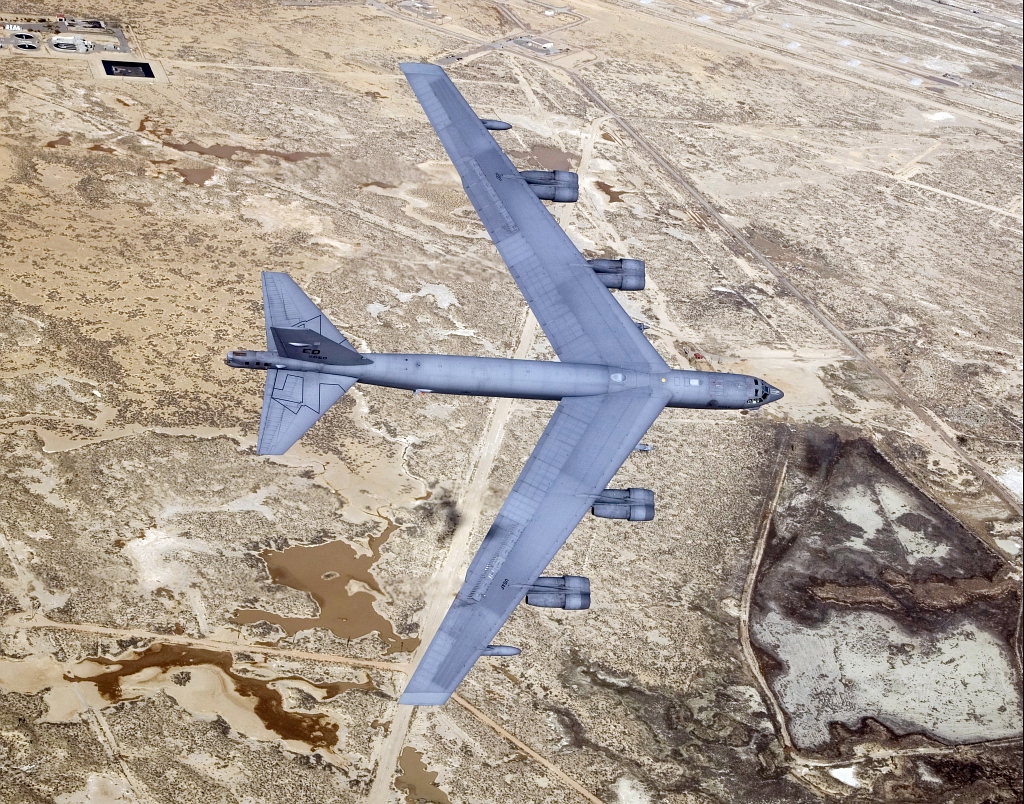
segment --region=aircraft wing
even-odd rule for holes
[[[619,366],[654,372],[667,370],[667,365],[600,280],[485,127],[442,68],[430,64],[405,63],[400,66],[461,178],[464,190],[561,361]]]
[[[257,447],[258,454],[282,455],[356,382],[355,378],[317,372],[270,369],[267,374]]]
[[[464,585],[422,657],[399,702],[403,704],[436,705],[445,703],[512,613],[665,406],[668,397],[659,389],[637,388],[600,396],[563,398],[483,542],[470,567]]]

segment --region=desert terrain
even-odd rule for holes
[[[863,0],[585,0],[566,7],[525,0],[96,3],[76,8],[0,1],[0,662],[0,801],[64,804],[242,802],[729,804],[736,802],[1008,802],[1021,801],[1022,357],[1022,29],[1019,3]],[[284,457],[255,454],[264,378],[223,365],[227,349],[264,347],[260,271],[288,271],[360,350],[553,359],[553,353],[477,218],[397,64],[417,60],[443,64],[479,115],[513,124],[495,136],[520,168],[578,171],[580,202],[549,207],[586,256],[645,259],[648,289],[616,296],[672,367],[758,374],[787,395],[761,412],[666,410],[614,481],[655,490],[659,515],[647,524],[584,518],[548,571],[591,577],[593,606],[581,612],[520,607],[497,638],[523,654],[482,658],[445,707],[398,707],[396,698],[457,590],[466,567],[552,413],[555,403],[422,395],[358,384]]]

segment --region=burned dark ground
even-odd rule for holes
[[[1017,801],[1020,789],[1020,590],[1016,568],[898,472],[872,444],[852,430],[797,429],[789,446],[787,472],[768,533],[752,603],[751,634],[763,674],[784,711],[786,740],[800,754],[837,760],[890,750],[909,757],[919,750],[923,757],[871,775],[870,794],[882,800],[901,800],[914,785],[938,778],[932,800],[969,800],[983,788],[997,801]],[[997,782],[976,788],[977,777],[966,769],[988,754],[988,742],[999,748]],[[942,761],[932,769],[932,751]]]

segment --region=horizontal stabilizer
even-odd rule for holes
[[[323,374],[316,372],[302,372],[277,369],[269,369],[267,375],[257,448],[259,454],[283,454],[336,402],[356,382],[355,378]]]
[[[308,297],[288,274],[281,272],[263,272],[262,277],[264,308],[268,351],[275,351],[276,346],[272,331],[273,328],[309,330],[349,349],[355,351],[351,344],[337,329],[312,300]]]
[[[288,329],[273,326],[271,330],[277,353],[285,357],[305,361],[322,363],[326,365],[364,365],[373,363],[349,347],[336,342],[310,329]]]

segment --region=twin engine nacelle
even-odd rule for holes
[[[591,600],[590,595],[590,582],[587,577],[575,576],[564,576],[548,577],[542,576],[531,586],[524,601],[529,605],[548,608],[560,608],[566,610],[580,610],[589,609]]]
[[[626,291],[636,291],[643,290],[645,286],[645,261],[634,259],[592,259],[587,261],[591,268],[606,287]]]
[[[568,171],[557,170],[553,171],[543,171],[527,170],[518,173],[525,180],[537,197],[543,200],[565,203],[577,202],[579,193],[578,184],[578,174]]]
[[[631,521],[648,521],[653,520],[655,515],[654,494],[653,490],[638,488],[627,489],[605,489],[596,499],[592,508],[593,515],[604,518],[621,519]]]

